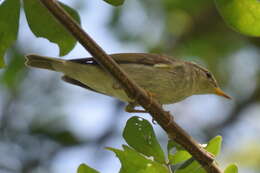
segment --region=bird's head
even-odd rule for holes
[[[196,85],[195,94],[215,94],[224,97],[228,99],[231,99],[231,97],[224,92],[219,86],[215,78],[212,73],[208,71],[208,70],[194,63],[190,63],[191,66],[193,66],[195,77],[196,82],[195,80]]]

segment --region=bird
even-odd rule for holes
[[[153,97],[162,105],[179,102],[192,95],[209,94],[215,94],[230,99],[232,98],[224,92],[219,86],[218,82],[210,71],[196,63],[175,58],[165,55],[149,53],[120,53],[116,54],[111,54],[108,56],[112,57],[129,76],[133,80]],[[142,110],[136,110],[135,107],[139,105],[125,93],[119,82],[115,79],[98,64],[96,60],[92,57],[66,60],[53,57],[49,57],[33,54],[25,55],[26,60],[25,65],[31,67],[55,71],[63,73],[62,80],[66,82],[95,92],[114,97],[120,100],[128,103],[125,109],[128,112],[146,112]]]

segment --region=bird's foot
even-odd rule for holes
[[[125,111],[131,113],[149,113],[145,110],[138,110],[134,108],[138,105],[136,103],[132,102],[128,103],[129,104],[125,107]]]
[[[149,113],[145,110],[136,110],[135,108],[136,104],[132,103],[130,103],[125,107],[125,111],[131,113]],[[152,122],[155,126],[157,123],[155,119],[153,117]]]
[[[135,108],[138,104],[134,101],[133,102],[129,102],[127,106],[125,107],[125,111],[131,113],[149,113],[145,110],[136,110]],[[145,90],[149,98],[149,103],[147,107],[149,108],[151,105],[151,101],[154,96],[155,96],[157,95],[149,91]],[[133,100],[136,100],[138,99],[138,96],[136,96],[137,97]]]

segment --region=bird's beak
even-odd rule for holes
[[[233,99],[218,87],[216,88],[215,89],[215,94],[216,94],[220,96],[222,96],[228,99]]]

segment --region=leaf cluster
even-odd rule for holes
[[[173,173],[206,173],[206,172],[197,161],[195,161],[191,155],[177,143],[171,140],[168,141],[167,150],[167,157],[164,153],[155,135],[152,125],[146,120],[140,117],[134,116],[128,120],[125,127],[123,132],[123,136],[125,140],[128,145],[124,145],[122,150],[109,147],[107,149],[114,152],[121,162],[121,166],[120,173],[130,173],[134,172],[139,173]],[[217,136],[210,140],[207,144],[202,146],[212,155],[216,156],[220,153],[222,140],[221,136]],[[77,173],[98,173],[98,171],[91,168],[85,164],[81,164],[78,169]],[[224,173],[238,173],[237,165],[231,164],[225,169]]]

